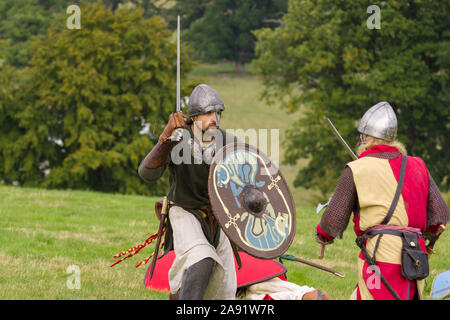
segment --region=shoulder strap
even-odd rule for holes
[[[405,175],[407,160],[407,156],[404,154],[402,154],[402,159],[400,173],[398,184],[394,198],[387,214],[383,221],[382,220],[381,224],[387,224],[391,218],[397,205],[399,197],[401,193]]]

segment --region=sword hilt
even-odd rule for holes
[[[319,259],[323,259],[324,256],[325,246],[324,244],[321,244],[319,249],[318,258]]]

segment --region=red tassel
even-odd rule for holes
[[[140,263],[135,266],[137,268],[141,266],[142,265],[146,264],[154,254],[154,251],[148,258],[140,262]],[[164,242],[162,242],[160,246],[160,248],[161,250],[164,246]],[[164,232],[163,233],[164,235]]]
[[[112,267],[126,259],[136,254],[146,246],[151,243],[154,241],[153,240],[157,239],[158,235],[159,234],[155,233],[150,236],[150,237],[146,239],[144,243],[137,245],[127,250],[121,252],[113,256],[115,258],[121,257],[122,256],[128,254],[127,256],[117,261],[110,266],[111,267]],[[136,267],[146,263],[150,258],[151,256],[150,257],[139,264]],[[163,228],[161,237],[162,236],[163,236],[165,232],[165,228]]]
[[[138,264],[135,266],[137,268],[141,266],[142,265],[146,264],[151,257],[152,259],[153,254],[151,254],[148,258],[142,261]]]

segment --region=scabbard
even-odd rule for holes
[[[160,217],[160,222],[158,230],[158,234],[155,249],[153,254],[150,272],[149,277],[149,282],[151,280],[154,272],[158,256],[163,230],[164,227],[167,214],[168,200],[166,195],[163,200],[163,204]]]

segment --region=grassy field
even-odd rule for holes
[[[35,189],[5,186],[0,186],[0,299],[141,299],[168,299],[168,294],[145,289],[143,283],[147,264],[136,269],[135,265],[147,257],[153,249],[153,245],[144,249],[137,255],[111,268],[109,266],[114,262],[113,255],[140,243],[158,229],[153,207],[155,199],[141,196],[129,196],[82,191],[66,191]],[[358,251],[351,228],[344,234],[344,238],[327,247],[324,260],[317,260],[318,246],[314,239],[313,230],[319,219],[312,206],[299,206],[297,208],[297,231],[293,244],[288,253],[325,265],[345,274],[344,279],[299,263],[286,261],[288,280],[295,283],[324,289],[335,299],[348,299],[356,283],[356,256]],[[427,281],[426,293],[429,293],[432,280],[436,274],[449,268],[449,233],[446,232],[436,246],[438,254],[431,257],[431,274]],[[67,284],[73,274],[67,272],[69,267],[74,265],[80,269],[80,289],[70,289]]]

